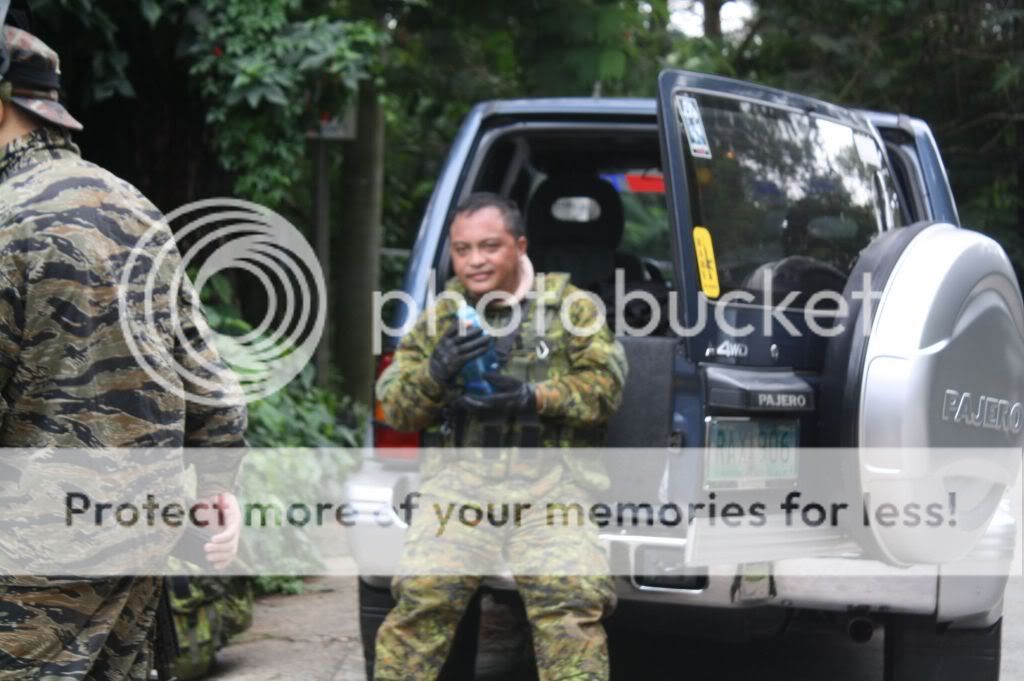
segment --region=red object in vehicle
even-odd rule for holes
[[[665,184],[663,175],[648,175],[626,174],[625,178],[627,186],[632,193],[655,193],[664,194],[665,190]]]
[[[375,399],[373,421],[373,443],[377,459],[394,460],[416,460],[419,456],[419,449],[421,442],[420,433],[407,433],[398,431],[386,424],[382,406],[380,401]],[[384,370],[394,361],[393,352],[382,353],[376,369],[375,377],[379,377]]]

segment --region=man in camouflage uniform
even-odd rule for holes
[[[388,424],[405,432],[437,427],[441,422],[445,449],[428,451],[422,466],[424,484],[392,589],[398,602],[377,632],[375,678],[379,681],[436,678],[447,656],[457,624],[484,575],[499,573],[506,564],[514,575],[531,625],[541,681],[594,681],[608,678],[607,644],[601,620],[614,606],[614,588],[595,531],[551,532],[538,500],[585,501],[592,491],[607,487],[608,479],[601,463],[584,451],[526,449],[601,446],[605,423],[619,404],[626,375],[625,356],[593,301],[570,284],[566,274],[533,275],[518,212],[513,203],[491,194],[475,194],[458,207],[450,232],[452,264],[456,275],[434,307],[426,311],[400,343],[393,362],[378,380],[377,391]],[[485,494],[489,501],[533,503],[538,511],[477,526],[451,522],[440,535],[432,505],[474,498]],[[462,371],[467,363],[483,356],[492,340],[504,357],[502,373],[487,375],[494,394],[480,395],[466,391]],[[471,306],[491,294],[482,314],[494,329],[516,328],[512,318],[517,304],[523,313],[517,332],[492,339],[459,326],[455,316],[463,297]],[[562,321],[563,303],[570,325]]]
[[[6,26],[4,30],[11,61],[0,87],[0,327],[0,447],[59,450],[85,448],[133,448],[225,447],[241,445],[246,419],[239,386],[207,341],[209,332],[188,281],[179,289],[180,330],[202,362],[177,343],[170,320],[167,286],[180,260],[173,259],[159,276],[152,302],[160,327],[134,339],[143,348],[158,346],[211,382],[203,386],[185,384],[169,366],[161,369],[165,380],[184,389],[178,393],[159,386],[134,359],[120,321],[119,295],[125,261],[141,235],[159,223],[161,213],[132,186],[81,158],[67,131],[82,128],[58,102],[59,68],[57,55],[31,34]],[[150,677],[153,625],[162,578],[142,576],[100,578],[0,576],[0,679],[139,681]],[[200,497],[229,503],[240,455],[196,460]],[[204,548],[214,565],[227,565],[236,552],[239,526],[232,523]],[[20,460],[11,448],[1,458],[11,498],[32,493],[18,486]],[[141,293],[147,273],[145,265],[132,272],[128,314],[141,316],[145,299]],[[188,393],[223,399],[220,406],[199,406],[183,398]],[[157,226],[162,232],[144,261],[172,237],[166,226]]]

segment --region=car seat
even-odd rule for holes
[[[643,279],[643,265],[639,258],[629,254],[617,252],[624,230],[624,212],[622,202],[615,188],[608,182],[595,176],[570,175],[548,177],[535,189],[530,199],[527,212],[526,229],[529,242],[529,254],[536,270],[540,272],[568,272],[574,285],[597,292],[609,284],[614,284],[614,274],[617,267],[624,269],[626,281]],[[562,198],[590,198],[598,208],[585,221],[561,219],[554,214],[555,203]]]

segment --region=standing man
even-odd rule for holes
[[[377,391],[387,422],[398,430],[415,431],[442,424],[446,447],[424,460],[420,505],[408,533],[399,574],[391,585],[398,602],[377,633],[375,677],[378,681],[435,679],[447,656],[458,622],[484,575],[497,573],[504,553],[513,572],[530,621],[541,681],[600,681],[608,678],[607,643],[601,620],[615,605],[614,589],[596,533],[585,530],[553,534],[545,529],[542,508],[498,529],[450,522],[440,533],[431,508],[444,508],[450,501],[487,493],[492,500],[580,500],[609,483],[602,464],[584,452],[563,450],[552,456],[531,448],[596,447],[604,443],[604,424],[620,403],[627,370],[624,353],[608,329],[598,307],[560,272],[534,276],[518,209],[512,202],[493,194],[473,194],[458,206],[450,231],[450,253],[455,276],[435,306],[425,312],[399,346],[393,362],[378,380]],[[492,394],[467,391],[462,368],[487,353],[492,341],[504,368],[487,376]],[[492,339],[455,321],[460,297],[473,306],[485,298],[482,315],[491,327],[507,331]],[[514,324],[517,306],[521,323]]]
[[[144,348],[160,349],[207,379],[202,387],[186,384],[167,366],[162,377],[180,392],[162,387],[136,362],[121,323],[120,298],[124,262],[142,234],[160,223],[161,213],[131,185],[81,158],[68,133],[83,128],[58,102],[59,66],[57,54],[30,33],[8,26],[3,29],[10,61],[0,87],[0,448],[95,449],[99,458],[107,448],[229,447],[242,445],[246,414],[239,387],[209,342],[210,334],[187,280],[178,293],[180,329],[171,328],[167,287],[158,285],[150,303],[164,326],[134,340]],[[162,578],[143,576],[100,578],[0,577],[0,679],[37,680],[142,681],[150,677],[154,621]],[[221,455],[196,461],[200,497],[228,509],[225,527],[205,545],[206,558],[215,566],[226,567],[237,551],[240,520],[230,491],[241,457]],[[19,487],[22,460],[11,454],[3,457],[10,498],[32,495],[32,489]],[[138,271],[129,284],[127,314],[141,317],[147,302],[142,294],[147,272]],[[184,400],[187,393],[222,399],[220,406],[198,406]],[[172,267],[158,274],[158,284],[171,284]],[[191,342],[190,352],[176,341],[178,331]],[[161,240],[173,239],[165,224]]]

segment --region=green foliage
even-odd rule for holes
[[[391,291],[399,289],[403,282],[403,277],[408,264],[408,257],[404,257],[396,255],[382,255],[380,262],[380,290],[385,291]]]
[[[295,595],[303,593],[303,589],[304,584],[301,578],[293,576],[275,575],[260,575],[253,578],[253,582],[254,590],[257,596],[276,594]]]
[[[659,194],[642,194],[622,193],[625,223],[621,249],[632,254],[648,257],[659,257],[667,260],[670,256],[671,250],[668,231],[665,227],[669,220],[664,197]]]
[[[281,206],[295,189],[304,152],[305,132],[320,113],[336,116],[360,79],[368,77],[377,52],[385,41],[384,35],[368,22],[347,22],[319,16],[301,20],[294,19],[301,6],[296,0],[206,0],[188,14],[194,33],[184,53],[192,60],[191,74],[197,79],[199,92],[209,103],[207,119],[217,132],[214,142],[223,165],[236,176],[235,193],[270,206]]]
[[[70,16],[81,23],[81,41],[93,48],[89,76],[92,88],[90,99],[92,103],[102,102],[115,96],[134,97],[135,91],[127,75],[129,55],[117,47],[117,22],[96,0],[35,0],[28,3],[34,16],[43,22],[55,24]]]
[[[141,57],[123,50],[118,25],[139,21],[156,35],[169,32],[174,38],[176,56],[187,61],[196,92],[207,104],[206,119],[217,156],[224,169],[233,174],[235,194],[275,208],[287,205],[303,176],[305,135],[322,116],[338,116],[360,79],[368,78],[388,35],[371,22],[333,19],[331,3],[304,3],[292,0],[139,0],[127,5],[103,6],[94,0],[33,0],[32,11],[52,26],[72,19],[81,23],[82,38],[92,46],[90,70],[85,75],[92,83],[92,104],[116,97],[135,97],[135,89],[128,76],[131,59]]]
[[[516,40],[517,54],[523,68],[523,80],[528,92],[555,96],[623,93],[652,92],[653,82],[641,84],[638,64],[643,58],[645,40],[659,32],[650,30],[652,18],[667,16],[664,2],[648,3],[651,12],[642,11],[639,2],[596,2],[592,0],[571,0],[559,2],[536,2],[524,5],[516,18],[520,30]]]
[[[673,68],[734,77],[738,75],[734,61],[733,48],[730,42],[702,37],[678,41],[673,52],[668,57],[668,65]]]
[[[298,446],[307,447],[356,447],[359,443],[359,436],[351,424],[358,423],[352,404],[335,393],[322,390],[314,385],[314,371],[312,366],[307,366],[298,377],[283,389],[250,405],[247,438],[251,446],[258,447]],[[338,421],[338,414],[349,414],[348,423]]]
[[[387,121],[385,245],[408,248],[446,150],[469,106],[482,99],[533,95],[653,95],[656,72],[665,65],[750,79],[852,105],[907,113],[926,119],[936,132],[966,224],[989,230],[1014,247],[1012,229],[1024,223],[1024,180],[1018,167],[1024,130],[1024,53],[1021,49],[1024,14],[1019,0],[840,0],[828,3],[788,0],[754,3],[754,19],[737,33],[719,38],[684,38],[669,31],[667,0],[532,0],[516,3],[467,3],[456,0],[198,0],[138,0],[117,4],[86,0],[30,0],[40,24],[73,26],[77,59],[65,61],[65,71],[89,84],[89,104],[132,96],[138,89],[127,76],[135,62],[148,59],[123,33],[150,31],[154,49],[170,45],[191,70],[195,90],[207,104],[208,136],[220,162],[233,173],[236,193],[275,206],[305,209],[303,135],[321,112],[339,112],[357,79],[374,75],[383,94]]]
[[[241,504],[257,503],[277,511],[268,512],[268,518],[274,513],[283,518],[289,506],[298,500],[337,500],[342,492],[341,486],[346,476],[358,467],[357,453],[342,449],[293,451],[286,448],[265,448],[252,451],[246,456],[242,477]],[[304,532],[264,532],[254,531],[246,534],[246,540],[254,554],[274,557],[275,564],[284,565],[286,571],[301,573],[312,564],[322,564],[322,558],[317,547]]]
[[[385,114],[387,123],[384,221],[386,246],[410,248],[444,156],[470,106],[482,100],[531,96],[654,95],[657,74],[670,47],[667,1],[540,0],[512,3],[467,3],[456,0],[432,0],[416,4],[404,3],[389,9],[393,38],[384,56],[381,74],[385,83]],[[394,257],[382,261],[384,275],[398,264]],[[400,280],[394,274],[384,280],[388,283]]]
[[[333,391],[324,390],[315,384],[315,371],[313,365],[307,365],[287,386],[248,406],[249,421],[246,439],[250,447],[357,447],[360,443],[360,436],[354,425],[363,422],[365,414],[345,397]],[[236,307],[237,297],[227,276],[221,273],[213,276],[199,294],[211,328],[227,338],[218,338],[222,354],[231,355],[230,338],[253,332],[252,326],[241,317]],[[342,468],[354,466],[355,461],[347,461]],[[341,468],[336,473],[344,473]]]

